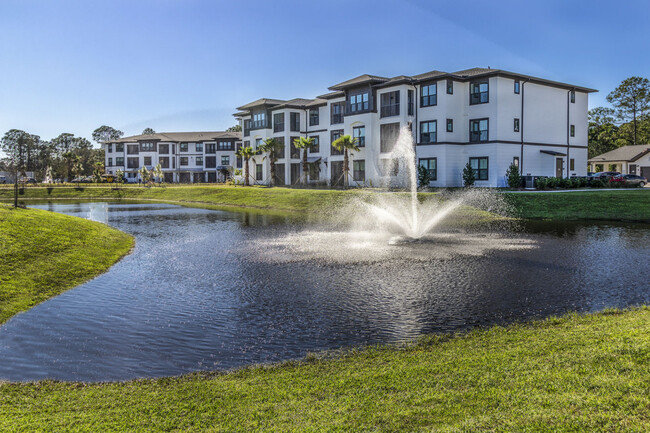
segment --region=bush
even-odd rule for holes
[[[508,184],[510,188],[517,189],[521,187],[522,180],[519,171],[518,167],[513,163],[512,163],[506,172],[506,176]]]
[[[473,186],[475,182],[475,178],[474,171],[471,166],[469,162],[468,162],[463,170],[463,178],[464,186],[467,187]]]
[[[600,188],[604,187],[604,183],[602,180],[598,179],[594,179],[593,181],[592,179],[590,186],[593,188]]]
[[[431,177],[429,171],[425,166],[419,165],[417,171],[418,169],[418,183],[421,189],[422,188],[428,188],[431,180]]]
[[[547,188],[549,189],[553,189],[557,187],[558,185],[558,179],[554,177],[550,177],[548,178],[547,179]]]
[[[547,189],[547,178],[541,177],[539,177],[535,179],[535,187],[539,190],[543,190]]]

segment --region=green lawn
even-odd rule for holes
[[[0,243],[1,247],[0,272],[0,324],[16,313],[28,309],[45,300],[77,285],[105,271],[130,250],[133,245],[133,237],[102,224],[82,219],[41,210],[13,208],[0,203]]]
[[[414,431],[558,431],[621,432],[650,430],[650,308],[622,311],[609,311],[592,315],[572,315],[524,324],[480,330],[454,336],[428,337],[417,344],[371,348],[266,367],[252,367],[225,374],[197,374],[176,378],[97,384],[46,382],[19,384],[0,384],[0,431],[297,431],[371,431],[375,432]]]

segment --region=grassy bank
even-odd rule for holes
[[[116,189],[103,185],[78,187],[26,187],[19,199],[25,201],[32,199],[51,200],[63,199],[136,200],[153,200],[205,207],[226,208],[242,208],[282,214],[305,214],[318,215],[326,211],[337,208],[352,199],[373,192],[368,190],[321,190],[254,187],[174,185],[148,188],[136,186],[126,186]],[[529,193],[504,193],[518,217],[537,219],[601,220],[650,222],[650,189],[638,190],[596,191]],[[7,201],[11,199],[13,192],[11,188],[0,188],[0,201]]]
[[[0,243],[2,247],[0,263],[0,324],[18,312],[26,310],[39,303],[79,284],[103,272],[130,250],[133,244],[133,237],[102,224],[77,218],[40,210],[28,209],[16,209],[0,204]]]
[[[572,315],[519,325],[479,330],[456,336],[429,337],[420,343],[401,347],[384,347],[350,352],[334,358],[312,357],[304,361],[241,370],[225,374],[197,374],[176,378],[97,384],[45,382],[22,384],[0,384],[0,430],[25,431],[427,431],[647,431],[650,421],[650,309],[642,308],[623,312],[612,311],[591,315]]]

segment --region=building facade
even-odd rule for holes
[[[124,172],[125,179],[129,182],[136,182],[140,179],[139,170],[145,166],[149,171],[160,164],[166,182],[194,183],[213,182],[223,182],[233,175],[233,168],[236,159],[235,150],[241,143],[241,132],[178,132],[131,136],[104,142],[106,173],[116,174],[119,169]]]
[[[625,174],[639,175],[650,179],[650,144],[644,145],[634,145],[624,146],[594,157],[588,160],[590,171],[594,172],[603,171],[616,171]]]
[[[301,154],[292,144],[296,137],[314,137],[316,144],[309,152],[309,182],[336,185],[343,183],[343,155],[331,146],[332,142],[342,135],[357,137],[360,150],[350,157],[350,185],[368,186],[379,185],[394,174],[390,154],[402,127],[409,127],[416,146],[417,163],[429,170],[434,188],[463,186],[462,172],[467,163],[474,169],[477,186],[506,187],[505,172],[512,163],[517,164],[522,175],[567,177],[587,175],[588,94],[595,90],[496,69],[475,68],[451,73],[435,71],[413,76],[384,77],[363,75],[332,86],[329,93],[310,99],[277,100],[264,98],[239,107],[234,116],[240,121],[243,133],[241,145],[255,148],[267,138],[274,137],[284,144],[284,150],[276,165],[276,184],[295,184],[299,182],[302,169]],[[270,162],[260,154],[251,159],[251,174],[257,183],[270,183]]]

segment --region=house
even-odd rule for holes
[[[615,171],[626,174],[640,175],[650,179],[650,144],[644,145],[636,145],[624,146],[591,158],[588,160],[590,171]]]
[[[164,182],[196,183],[224,181],[232,175],[235,156],[235,150],[241,139],[241,133],[217,131],[215,132],[170,132],[131,136],[104,142],[106,173],[115,174],[119,170],[124,171],[126,180],[133,182],[139,179],[139,168],[144,167],[150,170],[159,164],[164,174]]]
[[[390,168],[390,153],[402,128],[409,127],[415,144],[418,164],[428,169],[432,178],[431,187],[462,187],[462,171],[468,162],[475,172],[477,186],[498,187],[506,185],[505,172],[511,164],[517,165],[522,175],[567,177],[587,175],[587,128],[588,94],[596,90],[497,69],[473,68],[452,73],[436,71],[410,76],[402,75],[390,78],[366,74],[329,86],[330,92],[311,99],[298,98],[287,100],[263,98],[239,107],[234,115],[241,123],[243,132],[242,145],[256,148],[265,138],[274,137],[284,143],[284,151],[276,166],[276,184],[294,184],[299,182],[301,170],[301,154],[291,143],[299,136],[314,137],[316,145],[309,153],[309,183],[342,184],[343,156],[330,144],[342,135],[350,135],[358,139],[360,150],[350,158],[350,185],[379,185],[395,174]],[[252,158],[254,180],[260,183],[270,183],[270,162],[261,155]]]

